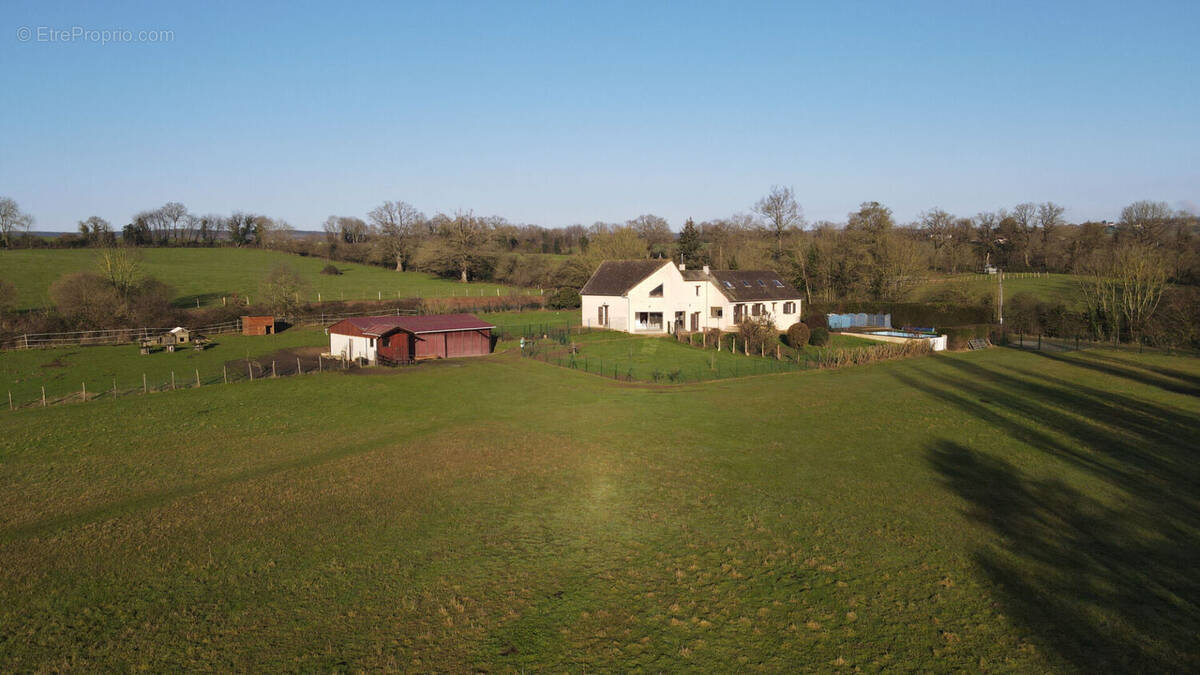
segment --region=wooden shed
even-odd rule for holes
[[[241,316],[242,334],[250,336],[265,335],[270,335],[275,333],[275,318],[272,316]]]
[[[330,339],[330,352],[335,355],[380,364],[406,363],[424,359],[485,355],[491,352],[491,331],[495,326],[470,314],[354,317],[340,321],[327,328]]]

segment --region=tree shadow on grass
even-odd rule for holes
[[[1090,351],[1073,352],[1068,355],[1034,350],[1032,353],[1044,358],[1085,368],[1108,375],[1124,378],[1138,383],[1154,386],[1167,391],[1195,396],[1200,396],[1200,378],[1176,370],[1133,363],[1110,356]]]
[[[943,439],[929,447],[929,461],[951,488],[968,502],[968,516],[996,532],[1000,543],[975,553],[975,562],[1000,589],[1006,612],[1032,632],[1034,641],[1086,672],[1195,672],[1200,666],[1196,640],[1200,631],[1196,603],[1198,588],[1194,569],[1197,544],[1194,531],[1185,534],[1164,525],[1153,513],[1135,508],[1110,507],[1057,480],[1030,477],[1005,461]]]
[[[942,362],[960,372],[951,375],[931,368],[916,377],[897,371],[896,378],[981,420],[1001,433],[1065,462],[1105,482],[1088,491],[1088,477],[1068,481],[1028,474],[1007,461],[945,439],[929,446],[929,460],[951,489],[967,501],[969,516],[997,534],[998,544],[976,552],[976,563],[999,588],[1009,615],[1028,627],[1037,643],[1085,671],[1137,670],[1145,672],[1200,671],[1200,519],[1200,469],[1196,460],[1200,443],[1200,416],[1188,410],[1102,390],[1037,369],[988,368],[966,359],[948,359]]]

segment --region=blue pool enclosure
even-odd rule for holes
[[[834,314],[826,314],[828,328],[833,331],[859,327],[872,327],[891,328],[891,314],[870,314],[862,313]]]

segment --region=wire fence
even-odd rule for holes
[[[45,385],[40,385],[40,394],[15,393],[10,389],[7,393],[7,405],[10,410],[97,401],[242,382],[317,374],[325,372],[355,370],[363,366],[355,361],[318,354],[314,355],[292,355],[275,358],[250,358],[227,362],[218,371],[211,367],[140,374],[140,378],[118,377],[102,380],[81,381],[77,388],[48,391]]]
[[[885,343],[849,348],[793,349],[780,343],[770,344],[764,341],[750,344],[736,334],[724,334],[711,342],[700,334],[682,334],[675,336],[676,341],[691,348],[672,356],[648,360],[605,358],[587,353],[588,343],[576,343],[570,340],[570,335],[591,332],[585,327],[571,327],[545,339],[534,339],[521,347],[522,356],[561,367],[573,369],[621,381],[675,384],[820,369],[832,369],[932,353],[926,341],[899,344]]]

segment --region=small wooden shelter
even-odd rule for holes
[[[271,335],[275,333],[275,317],[269,316],[241,316],[242,334],[248,336]]]

